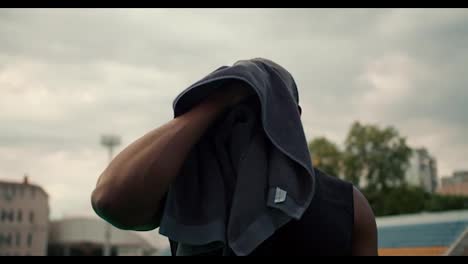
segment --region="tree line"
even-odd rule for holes
[[[419,187],[410,186],[405,179],[405,175],[410,163],[410,158],[413,151],[408,145],[405,138],[393,127],[382,127],[372,124],[363,124],[355,121],[350,127],[342,148],[335,143],[324,137],[315,138],[308,143],[313,165],[328,174],[351,182],[363,192],[377,216],[414,213],[426,211],[440,211],[462,209],[468,209],[468,197],[442,196],[434,193],[430,193]]]

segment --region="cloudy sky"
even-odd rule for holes
[[[107,164],[107,153],[99,144],[100,133],[113,132],[122,135],[123,147],[147,131],[172,119],[172,101],[179,92],[219,66],[254,57],[266,57],[282,65],[292,73],[299,87],[306,137],[325,136],[341,144],[352,121],[395,126],[414,147],[425,146],[437,158],[440,175],[447,175],[458,169],[468,169],[468,108],[465,102],[468,98],[468,10],[398,10],[339,10],[254,9],[138,10],[101,9],[97,10],[15,10],[1,9],[0,15],[0,179],[19,180],[27,172],[35,183],[41,184],[51,195],[52,218],[91,213],[89,198],[98,176]]]

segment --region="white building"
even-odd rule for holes
[[[429,192],[434,192],[437,187],[437,167],[436,160],[428,153],[426,149],[423,148],[419,149],[415,149],[410,159],[410,163],[405,175],[406,181],[409,185],[414,186],[420,187]]]
[[[103,255],[106,240],[105,232],[107,223],[96,217],[75,217],[51,222],[49,245],[49,255],[56,256],[75,256],[92,255],[99,256]],[[146,232],[126,231],[111,227],[110,243],[111,245],[111,255],[116,256],[121,256],[128,255],[135,256],[156,255],[162,250],[167,248],[168,243],[166,239],[159,235],[156,231]]]
[[[47,243],[49,216],[48,194],[40,187],[29,183],[26,176],[23,182],[14,182],[0,181],[0,255],[20,255],[45,256],[47,251]]]

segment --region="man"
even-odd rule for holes
[[[325,174],[312,166],[300,119],[301,111],[297,89],[293,78],[285,69],[273,62],[265,59],[254,59],[238,62],[230,67],[222,67],[195,84],[178,96],[174,104],[175,118],[162,126],[149,132],[125,148],[110,164],[101,175],[92,196],[92,205],[97,214],[120,229],[145,231],[160,227],[161,232],[170,238],[173,255],[377,255],[377,235],[375,219],[369,204],[362,194],[350,184]]]

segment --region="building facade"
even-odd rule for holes
[[[0,255],[7,256],[29,256],[45,256],[47,252],[49,213],[48,195],[41,187],[29,183],[27,176],[22,183],[0,181]]]
[[[445,195],[464,196],[468,196],[468,171],[457,171],[450,177],[446,177],[442,178],[442,183],[440,187],[437,191],[440,194]]]
[[[412,186],[420,187],[429,192],[434,192],[437,188],[438,184],[437,171],[437,164],[435,159],[428,153],[426,149],[421,148],[419,149],[415,149],[410,159],[410,164],[406,172],[405,178],[407,183]]]

